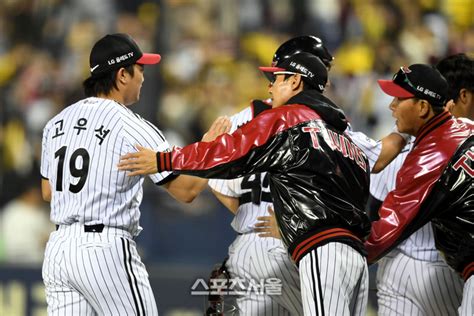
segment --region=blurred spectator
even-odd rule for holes
[[[33,169],[37,172],[30,173],[28,177],[23,178],[23,186],[18,196],[5,206],[0,214],[0,236],[3,246],[3,261],[8,264],[35,266],[39,267],[42,263],[46,242],[50,232],[54,230],[54,225],[51,224],[46,206],[42,199],[39,186],[38,169]]]

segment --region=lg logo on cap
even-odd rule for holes
[[[132,57],[133,57],[134,53],[132,52],[128,52],[130,53],[124,54],[124,55],[113,58],[107,61],[108,65],[111,65],[119,63],[124,61]]]

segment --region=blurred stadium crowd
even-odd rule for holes
[[[47,121],[66,106],[83,97],[82,82],[89,74],[88,58],[92,44],[106,33],[125,32],[135,38],[144,51],[159,52],[163,58],[160,66],[146,69],[146,77],[140,101],[133,109],[162,128],[171,143],[181,145],[198,140],[217,115],[231,115],[247,105],[252,98],[267,98],[267,83],[256,67],[269,64],[273,53],[280,43],[295,35],[313,34],[322,38],[335,57],[328,94],[338,104],[343,106],[356,130],[361,130],[376,139],[392,128],[391,114],[387,107],[390,100],[379,91],[375,83],[377,79],[389,76],[400,66],[415,63],[432,63],[449,54],[474,51],[474,0],[297,0],[157,0],[153,1],[85,0],[5,0],[0,3],[0,262],[41,265],[44,242],[53,227],[48,221],[48,206],[42,202],[39,189],[40,179],[38,168],[40,156],[42,129]],[[179,258],[183,249],[161,246],[161,256],[154,256],[157,239],[174,245],[180,239],[198,238],[199,232],[194,226],[185,223],[188,218],[200,216],[201,228],[213,223],[218,237],[227,219],[218,217],[222,210],[209,194],[189,206],[183,206],[172,202],[148,183],[142,208],[144,233],[149,232],[148,242],[143,242],[145,260],[152,261],[168,256]],[[152,233],[156,222],[169,221],[168,216],[176,216],[176,208],[184,215],[175,221],[181,232],[180,237],[169,236],[178,229],[172,228],[158,236]],[[224,244],[217,257],[225,255],[226,248]],[[204,244],[212,229],[201,237]]]

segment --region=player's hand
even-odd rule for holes
[[[120,161],[118,165],[118,170],[123,170],[130,171],[127,176],[132,176],[153,174],[158,172],[156,154],[156,152],[148,148],[143,147],[139,145],[136,145],[137,152],[133,153],[129,153],[120,157]]]
[[[268,207],[269,216],[263,216],[257,217],[258,222],[255,225],[254,231],[258,233],[259,233],[258,236],[264,238],[271,237],[279,239],[281,239],[280,231],[279,230],[274,211],[271,207]]]
[[[230,119],[226,116],[221,116],[216,119],[212,124],[208,131],[203,135],[202,141],[205,142],[211,142],[221,134],[229,132],[232,125],[231,124]]]

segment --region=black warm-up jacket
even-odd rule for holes
[[[364,209],[369,193],[369,165],[365,155],[344,132],[347,124],[343,111],[320,93],[311,90],[302,92],[292,98],[283,106],[264,111],[231,134],[220,135],[214,142],[199,142],[165,153],[157,153],[158,171],[171,170],[178,174],[185,174],[208,178],[234,178],[261,172],[268,172],[272,198],[282,237],[296,263],[308,252],[321,245],[334,241],[346,243],[363,255],[367,255],[363,244],[370,231],[370,222]]]

